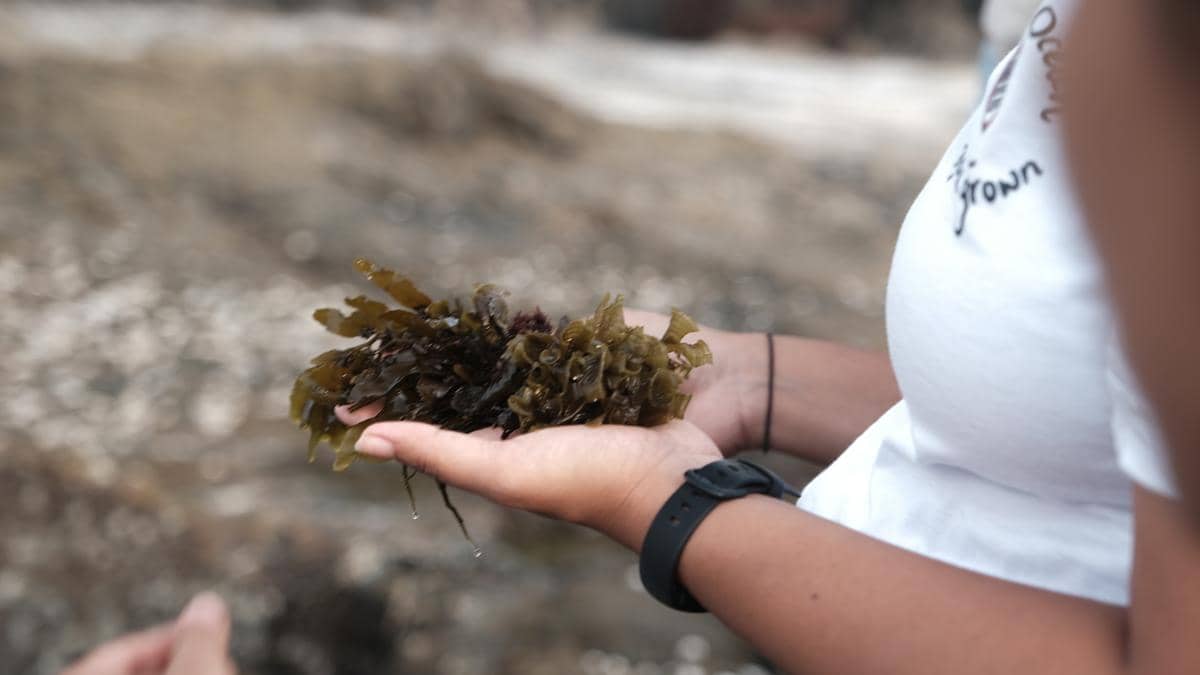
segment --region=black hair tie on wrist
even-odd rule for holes
[[[764,425],[763,442],[763,449],[764,453],[768,452],[771,447],[770,440],[773,405],[774,373],[775,369],[774,365],[775,359],[774,350],[773,335],[770,331],[766,333],[767,345],[768,367],[768,395]]]

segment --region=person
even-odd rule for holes
[[[401,461],[494,501],[593,527],[638,553],[655,548],[660,509],[686,484],[684,474],[771,437],[777,450],[830,463],[794,505],[759,493],[722,501],[681,545],[673,574],[692,597],[789,673],[1196,673],[1200,665],[1200,466],[1200,266],[1193,264],[1200,245],[1200,97],[1200,14],[1188,0],[1046,0],[994,79],[999,95],[979,106],[953,143],[903,224],[888,285],[888,354],[874,354],[820,341],[704,330],[717,363],[695,373],[687,419],[658,427],[560,427],[503,440],[488,432],[465,435],[411,422],[372,423],[359,441],[359,452]],[[629,321],[661,328],[662,317],[635,313]],[[339,412],[348,422],[369,419],[370,411]]]
[[[219,596],[208,591],[194,597],[175,621],[121,637],[97,647],[66,669],[61,675],[234,675],[236,669],[229,657],[230,619],[227,607]]]
[[[1195,454],[1197,383],[1178,376],[1187,363],[1194,369],[1199,285],[1193,264],[1153,269],[1155,257],[1195,261],[1195,190],[1162,170],[1193,162],[1198,116],[1172,99],[1171,82],[1194,82],[1195,70],[1161,68],[1165,55],[1123,82],[1147,98],[1120,107],[1123,158],[1095,157],[1107,138],[1081,130],[1068,156],[1063,135],[1069,38],[1083,54],[1103,50],[1108,65],[1151,43],[1147,14],[1161,3],[1046,0],[1028,25],[1021,45],[999,65],[989,96],[959,133],[903,224],[894,258],[887,299],[888,356],[800,338],[776,338],[772,434],[778,450],[832,464],[804,490],[798,507],[764,495],[724,501],[696,527],[677,560],[676,578],[695,599],[787,672],[854,673],[1195,673],[1200,666],[1200,538],[1194,521],[1197,480]],[[649,536],[660,510],[685,482],[684,474],[760,441],[769,400],[766,339],[706,330],[717,365],[697,371],[688,419],[656,428],[553,428],[502,441],[484,434],[464,435],[412,422],[382,422],[369,426],[357,445],[366,454],[397,459],[461,488],[505,504],[588,525],[637,552],[659,546]],[[1077,191],[1096,200],[1098,252],[1070,176],[1073,164],[1108,163],[1079,176],[1105,185]],[[1184,135],[1140,150],[1138,138],[1161,139],[1160,128],[1137,125],[1146,105],[1157,105]],[[1085,120],[1122,95],[1110,86],[1079,92],[1074,113]],[[1118,322],[1147,315],[1138,270],[1159,283],[1155,323]],[[1147,209],[1165,231],[1147,234],[1135,207],[1145,194],[1165,200]],[[1138,241],[1127,250],[1105,243],[1103,227]],[[1149,404],[1126,358],[1128,351],[1156,406]],[[1159,168],[1134,156],[1160,150]],[[1135,160],[1145,173],[1117,180]],[[1068,37],[1077,10],[1085,29]],[[1093,63],[1072,64],[1085,81]],[[1141,254],[1122,274],[1124,254]],[[1167,241],[1184,245],[1177,251],[1158,250]]]

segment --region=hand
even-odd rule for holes
[[[568,426],[545,429],[501,441],[496,429],[464,434],[417,422],[380,422],[366,428],[355,449],[377,458],[396,459],[448,484],[470,491],[503,505],[523,509],[595,528],[635,551],[639,551],[647,529],[664,502],[683,481],[684,472],[722,458],[719,449],[705,433],[689,422],[678,421],[652,428],[611,425],[597,427]],[[363,410],[351,413],[342,407],[337,413],[348,424],[369,418],[370,414]]]
[[[687,341],[703,339],[713,352],[714,362],[693,371],[681,389],[693,396],[684,417],[709,435],[726,457],[759,444],[765,410],[767,371],[766,338],[761,334],[734,333],[701,326],[700,331],[685,337]],[[668,326],[669,316],[638,310],[625,310],[625,320],[629,326],[643,326],[648,335],[660,336]]]
[[[176,621],[143,631],[118,638],[97,647],[64,671],[61,675],[235,675],[236,668],[227,656],[230,631],[230,621],[227,608],[219,596],[211,593],[203,593],[192,599]]]

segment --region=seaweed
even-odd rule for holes
[[[345,299],[351,313],[329,308],[315,310],[313,318],[333,334],[363,340],[353,347],[319,354],[296,380],[290,399],[290,417],[309,432],[309,462],[315,461],[318,446],[324,441],[335,449],[334,470],[344,470],[358,458],[353,446],[367,425],[380,420],[415,420],[463,432],[498,426],[504,437],[552,426],[601,423],[652,426],[683,417],[690,398],[678,388],[694,368],[713,362],[705,342],[684,343],[682,338],[698,329],[693,319],[675,309],[662,339],[647,335],[642,328],[625,324],[622,296],[605,296],[591,316],[571,321],[564,317],[555,328],[539,308],[510,315],[504,290],[490,284],[478,285],[468,303],[457,299],[434,301],[408,278],[359,258],[354,267],[399,305],[397,309],[362,295]],[[382,411],[370,420],[348,428],[333,412],[340,405],[355,410],[377,403]],[[438,483],[444,500],[463,526],[442,484]],[[404,467],[405,489],[414,472]]]

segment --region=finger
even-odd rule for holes
[[[173,627],[167,624],[121,637],[99,646],[75,664],[68,668],[62,675],[124,675],[144,671],[159,672],[165,665],[170,655]]]
[[[472,432],[468,435],[479,439],[491,441],[502,441],[503,431],[500,427],[487,427]]]
[[[231,672],[227,655],[230,633],[230,620],[228,611],[222,599],[214,593],[206,592],[196,596],[183,611],[175,625],[174,644],[166,675],[225,675]]]
[[[359,452],[381,458],[393,458],[445,482],[470,491],[489,495],[494,484],[495,473],[502,467],[498,458],[503,444],[482,434],[466,434],[442,429],[429,424],[413,422],[382,422],[367,427],[355,446]]]
[[[383,403],[379,400],[356,410],[351,410],[349,406],[339,406],[335,407],[335,414],[342,423],[348,426],[353,426],[376,417],[383,410]]]

